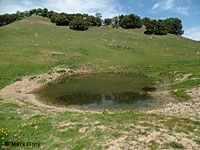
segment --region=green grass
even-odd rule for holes
[[[82,69],[102,72],[107,71],[121,72],[149,76],[161,83],[173,83],[178,76],[183,76],[183,74],[192,74],[187,81],[183,81],[172,85],[173,90],[179,89],[175,94],[181,101],[191,98],[186,94],[186,90],[200,85],[200,79],[191,80],[194,78],[199,78],[200,70],[200,56],[195,53],[200,49],[200,43],[184,38],[170,34],[166,36],[149,36],[143,34],[144,29],[127,30],[121,29],[114,29],[110,27],[92,27],[88,31],[80,32],[71,30],[67,27],[57,26],[53,24],[46,18],[33,16],[23,20],[15,22],[0,28],[0,89],[16,81],[21,81],[23,76],[30,75],[30,80],[34,80],[38,74],[45,73],[52,74],[52,68],[57,66],[71,68],[71,73],[76,69]],[[110,113],[107,109],[101,114],[73,112],[58,112],[54,110],[36,106],[21,100],[20,104],[14,100],[7,101],[0,98],[0,129],[4,128],[4,132],[0,132],[0,137],[7,141],[26,142],[28,141],[41,143],[41,149],[105,149],[113,145],[107,142],[110,140],[117,140],[124,136],[126,143],[138,142],[135,146],[147,145],[150,149],[162,149],[162,144],[153,140],[148,143],[141,143],[137,141],[139,137],[145,137],[150,135],[154,131],[173,136],[177,133],[183,134],[190,134],[190,138],[198,144],[200,132],[199,128],[200,122],[189,118],[183,118],[172,116],[153,114],[149,114],[135,111]],[[185,145],[178,143],[169,141],[164,145],[173,148],[184,148]],[[22,149],[19,147],[8,147],[8,149]],[[82,128],[87,128],[82,134],[79,130]],[[42,79],[38,82],[44,83],[46,79]],[[63,69],[58,73],[66,73]],[[1,148],[3,141],[0,141]]]
[[[112,136],[116,138],[121,136],[122,135],[118,132],[114,132],[113,131]]]
[[[200,140],[198,139],[193,140],[198,144],[200,145]]]
[[[167,134],[174,136],[173,130],[179,133],[190,133],[190,139],[194,140],[198,144],[199,140],[195,139],[200,135],[199,125],[200,127],[200,122],[189,119],[153,114],[147,114],[139,112],[132,112],[134,111],[116,113],[96,114],[88,112],[83,113],[75,112],[59,112],[51,111],[47,112],[46,108],[42,108],[26,103],[22,106],[20,106],[12,101],[11,103],[1,103],[0,108],[4,113],[0,115],[1,122],[0,127],[4,132],[0,132],[0,138],[4,137],[4,142],[8,141],[23,142],[31,142],[40,143],[43,149],[63,149],[67,147],[69,149],[97,149],[101,145],[102,149],[104,149],[112,145],[106,144],[101,144],[113,140],[117,140],[122,137],[126,137],[126,142],[130,144],[132,140],[137,141],[139,136],[149,136],[152,131],[159,132],[158,128],[167,130]],[[169,142],[164,146],[175,148],[183,148],[183,145],[175,142]],[[159,149],[163,146],[155,141],[152,141],[148,143],[149,148],[155,148]],[[9,147],[9,149],[20,149],[20,147]],[[83,128],[88,128],[83,132],[79,131]],[[35,114],[35,112],[40,112],[40,115]],[[37,149],[35,146],[33,149]],[[5,131],[7,135],[4,134]]]
[[[194,74],[192,75],[191,75],[187,78],[189,79],[196,78],[200,78],[200,74]]]
[[[38,81],[36,82],[38,83],[45,83],[46,81],[46,79],[42,79]]]
[[[166,146],[178,149],[184,149],[184,146],[180,143],[176,143],[178,142],[172,141],[174,142],[166,143]]]
[[[168,76],[169,71],[181,70],[178,66],[182,67],[189,65],[187,71],[191,68],[196,68],[189,71],[192,73],[199,68],[199,56],[194,52],[200,48],[200,43],[177,36],[169,34],[166,36],[153,36],[156,38],[150,39],[151,36],[143,35],[144,29],[127,30],[121,29],[114,29],[110,27],[95,27],[91,28],[87,31],[81,32],[71,30],[67,27],[57,26],[53,24],[46,18],[34,16],[15,22],[0,28],[0,78],[0,89],[12,83],[19,78],[28,75],[36,75],[47,71],[56,66],[66,66],[72,69],[89,69],[101,71],[102,70],[118,69],[131,68],[143,74],[147,74],[154,77],[160,81],[164,81]],[[160,74],[163,70],[165,74]],[[164,64],[170,64],[167,66]]]
[[[178,99],[181,101],[189,100],[192,98],[190,96],[186,94],[185,90],[179,90],[173,93],[178,97]]]
[[[179,83],[172,85],[172,89],[186,89],[198,86],[199,84],[200,86],[200,79],[196,79],[198,80],[187,80],[180,83]]]

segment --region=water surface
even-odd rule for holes
[[[103,74],[96,74],[82,75],[74,77],[66,78],[68,77],[63,77],[52,83],[48,84],[37,92],[37,94],[41,100],[51,104],[70,106],[74,106],[87,108],[94,107],[99,108],[104,107],[110,107],[114,106],[115,107],[134,106],[141,107],[150,106],[155,103],[155,99],[144,89],[147,89],[153,85],[153,80],[145,77],[134,76],[130,75],[114,74]]]

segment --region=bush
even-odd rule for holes
[[[82,31],[87,30],[89,26],[87,21],[81,18],[75,18],[70,22],[69,27],[70,25],[70,29]]]
[[[55,23],[55,21],[58,16],[57,15],[59,14],[56,13],[54,14],[50,17],[51,22],[54,23]]]
[[[152,20],[151,19],[147,17],[146,17],[142,19],[143,26],[144,24],[146,27],[147,23],[148,23]]]
[[[102,25],[102,21],[100,17],[99,16],[93,17],[95,16],[87,16],[86,19],[87,23],[88,21],[89,26],[101,26]]]
[[[57,13],[53,11],[49,11],[47,15],[48,17],[49,18],[50,18]],[[53,23],[55,23],[54,21]]]
[[[169,18],[164,21],[167,28],[168,29],[168,33],[169,33],[177,35],[181,35],[185,32],[181,29],[183,28],[182,25],[182,21],[180,19],[176,18]]]
[[[0,15],[0,26],[2,26],[13,22],[16,21],[17,17],[16,14],[3,14],[5,15]]]
[[[96,22],[97,26],[101,26],[102,25],[102,21],[101,18],[97,17],[96,18]]]
[[[88,22],[90,26],[97,26],[96,19],[94,16],[90,16],[86,17],[86,19],[87,23]]]
[[[108,25],[112,24],[112,19],[108,18],[107,17],[104,21],[104,24],[108,26]]]
[[[59,14],[54,14],[51,18],[51,22],[56,23],[56,25],[63,26],[68,26],[71,20],[69,15],[65,13],[61,13]]]
[[[163,20],[157,20],[159,21],[153,20],[149,22],[146,24],[146,31],[143,33],[150,35],[150,34],[163,35],[167,35],[168,31],[167,32],[167,28]]]
[[[150,35],[150,34],[154,34],[155,33],[156,21],[157,20],[153,20],[149,22],[146,24],[146,31],[143,33]]]
[[[166,27],[164,21],[160,20],[158,20],[156,24],[155,30],[155,34],[158,35],[167,35],[168,32]]]
[[[142,21],[140,17],[136,15],[132,14],[124,16],[120,23],[120,25],[122,28],[129,29],[141,28],[142,26]]]

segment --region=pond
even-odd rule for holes
[[[80,108],[93,108],[128,107],[136,107],[141,108],[150,106],[156,103],[156,99],[149,94],[147,90],[150,90],[154,83],[152,79],[145,77],[136,76],[130,75],[108,73],[94,74],[87,74],[75,76],[67,77],[62,77],[53,82],[50,83],[45,86],[37,91],[35,92],[39,99],[47,103],[52,104],[63,106],[74,106]]]

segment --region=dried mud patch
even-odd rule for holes
[[[48,111],[52,111],[63,112],[67,111],[76,112],[85,112],[85,111],[74,109],[63,107],[58,107],[47,105],[39,101],[35,95],[32,92],[40,88],[49,82],[56,80],[59,77],[63,76],[65,72],[70,74],[71,70],[67,68],[63,68],[55,67],[49,73],[45,73],[40,75],[34,76],[29,76],[23,77],[21,81],[18,81],[0,90],[0,97],[6,102],[10,102],[10,100],[14,100],[14,101],[18,102],[19,105],[24,105],[24,103],[30,103],[30,104],[38,106],[40,108],[48,108]],[[89,72],[91,71],[81,70],[77,70],[75,71],[71,71],[74,73],[84,73]]]
[[[160,91],[153,93],[155,97],[156,96],[161,100],[169,102],[160,107],[158,107],[153,110],[148,110],[147,113],[151,113],[167,115],[171,116],[182,117],[186,117],[191,119],[200,120],[200,87],[198,87],[186,91],[186,92],[190,97],[191,95],[191,99],[186,101],[182,102],[177,101],[176,99],[172,97],[170,91]]]

